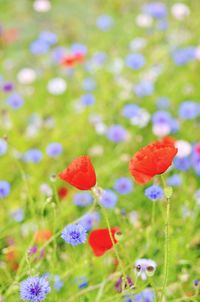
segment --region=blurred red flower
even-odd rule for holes
[[[38,230],[35,234],[35,242],[40,243],[38,242],[42,243],[49,240],[52,236],[52,232],[50,230],[46,229],[42,230]]]
[[[129,169],[131,174],[134,178],[137,183],[141,184],[145,184],[150,180],[156,175],[164,173],[168,169],[172,162],[178,150],[175,146],[175,142],[171,137],[167,137],[159,141],[157,141],[144,147],[135,154],[130,161],[129,165]]]
[[[76,64],[78,63],[82,63],[84,61],[85,55],[82,53],[78,53],[80,52],[69,55],[65,56],[61,61],[61,64],[66,67],[72,67]]]
[[[114,227],[110,229],[112,234],[112,241],[108,228],[102,229],[97,229],[92,231],[89,236],[88,240],[89,244],[91,247],[95,256],[102,256],[106,251],[110,250],[113,246],[113,241],[115,245],[117,242],[116,237],[115,239],[115,234],[119,232],[120,230],[119,228],[115,227]]]
[[[60,178],[73,186],[81,190],[89,190],[96,185],[96,174],[93,166],[89,157],[87,156],[80,156],[72,161],[66,169],[62,172],[59,175]]]
[[[69,190],[68,189],[64,187],[60,187],[58,190],[58,195],[61,201],[62,200],[68,195]]]

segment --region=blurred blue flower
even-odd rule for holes
[[[127,118],[130,119],[137,115],[140,110],[140,107],[138,105],[132,104],[128,104],[124,106],[122,111],[122,115]]]
[[[20,296],[22,300],[31,301],[36,302],[45,300],[46,296],[51,290],[51,289],[47,280],[45,277],[41,277],[38,276],[34,277],[30,277],[28,278],[24,281],[20,283]]]
[[[52,56],[53,60],[57,63],[59,63],[64,57],[67,51],[66,48],[62,47],[57,47],[53,49]]]
[[[92,61],[96,63],[97,65],[101,65],[104,64],[107,58],[107,54],[104,52],[96,52],[92,57]]]
[[[46,31],[45,32],[41,32],[39,36],[39,40],[44,42],[45,43],[49,44],[47,45],[52,45],[56,43],[57,43],[57,35],[55,33]]]
[[[163,123],[170,124],[172,119],[171,116],[171,114],[169,112],[165,111],[159,111],[155,112],[152,116],[152,122],[155,123]]]
[[[118,179],[117,179],[114,185],[114,189],[119,193],[123,195],[127,194],[133,191],[133,184],[132,180],[127,177],[122,177]]]
[[[8,196],[10,192],[10,185],[7,181],[1,180],[0,181],[0,199],[2,199]]]
[[[2,88],[4,92],[11,92],[12,91],[14,86],[13,83],[9,82],[5,83],[4,83]]]
[[[161,19],[163,20],[159,20],[157,26],[158,30],[163,31],[167,30],[169,26],[169,24],[167,20],[165,19]]]
[[[60,277],[59,275],[55,275],[54,278],[54,287],[56,291],[59,291],[63,286],[63,282]]]
[[[63,152],[63,148],[61,144],[59,143],[54,142],[54,143],[49,144],[46,149],[46,153],[47,153],[49,157],[53,157],[53,158],[57,157]]]
[[[32,42],[30,46],[30,51],[35,55],[46,54],[48,52],[49,48],[49,44],[42,40],[36,40]]]
[[[134,89],[135,92],[137,96],[141,97],[150,96],[154,93],[154,86],[152,82],[150,81],[145,80],[143,81],[142,81],[137,84],[136,85]]]
[[[66,226],[63,230],[61,236],[61,238],[63,238],[65,242],[72,245],[72,246],[76,246],[80,244],[85,243],[86,239],[86,229],[81,225],[83,224],[73,224]]]
[[[181,185],[182,184],[182,180],[180,176],[181,175],[175,174],[170,177],[166,179],[168,180],[166,181],[168,186],[174,186],[176,187]]]
[[[90,106],[94,104],[95,102],[95,98],[94,96],[90,94],[86,94],[86,95],[81,96],[81,104],[84,106]]]
[[[200,104],[196,102],[190,101],[184,101],[186,102],[182,102],[179,109],[179,116],[184,119],[194,119],[200,115]]]
[[[120,126],[122,125],[114,124],[116,125],[112,125],[109,129],[108,127],[107,134],[107,138],[111,141],[116,143],[126,140],[127,134],[127,133],[124,127]]]
[[[170,103],[170,102],[169,98],[165,97],[159,97],[156,102],[157,107],[160,109],[165,109],[169,107]]]
[[[111,26],[112,28],[113,22],[113,20],[111,16],[105,15],[101,15],[103,16],[100,16],[97,18],[96,23],[97,27],[103,31],[107,31]]]
[[[21,96],[17,93],[14,93],[8,97],[6,101],[8,105],[14,109],[16,109],[20,108],[23,104],[24,102]]]
[[[190,157],[185,157],[181,158],[179,157],[175,157],[174,161],[174,165],[176,168],[177,169],[181,171],[187,171],[189,168],[190,170],[191,164],[192,166],[191,159]]]
[[[84,44],[78,43],[74,43],[73,45],[72,43],[71,50],[73,53],[79,53],[86,54],[87,52],[87,48]]]
[[[96,82],[93,80],[95,79],[89,78],[85,79],[83,82],[83,86],[84,90],[88,91],[92,91],[95,90],[96,86]]]
[[[91,230],[93,227],[97,225],[100,219],[100,216],[98,212],[91,212],[93,213],[88,213],[83,216],[80,220],[79,222],[86,230],[87,231]]]
[[[38,149],[31,149],[29,150],[24,154],[23,159],[25,162],[37,163],[41,161],[42,159],[42,152]]]
[[[106,208],[114,208],[118,199],[117,195],[111,190],[105,190],[102,195],[100,199],[100,203]]]
[[[153,185],[151,186],[146,189],[145,190],[145,196],[147,196],[150,200],[154,201],[155,200],[161,199],[164,195],[163,189],[159,186],[157,185]]]
[[[8,146],[7,142],[3,139],[0,138],[0,156],[4,155],[5,154],[6,154]]]
[[[145,63],[145,59],[143,55],[136,53],[138,54],[129,54],[126,58],[126,65],[131,68],[135,70],[137,70],[143,67]]]
[[[90,205],[93,201],[93,197],[91,193],[89,192],[83,192],[79,193],[76,193],[73,198],[74,202],[74,204],[80,207],[84,207]]]
[[[187,48],[182,48],[174,50],[172,53],[172,58],[175,64],[178,65],[184,65],[194,60],[196,57],[195,51],[196,51],[195,47],[185,47]]]
[[[76,279],[75,280],[78,285],[79,289],[82,289],[87,287],[88,285],[88,278],[84,276],[80,276],[82,277],[76,277]]]
[[[167,16],[167,10],[165,4],[161,2],[152,2],[150,3],[149,3],[143,6],[143,9],[144,13],[148,14],[155,18],[159,19],[163,18]]]
[[[11,217],[17,222],[22,222],[24,219],[24,213],[23,209],[20,208],[11,213]]]

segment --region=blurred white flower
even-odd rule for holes
[[[97,146],[94,146],[89,149],[89,154],[92,156],[99,156],[103,155],[104,151],[104,147],[100,145],[95,145]]]
[[[48,83],[47,90],[48,88],[49,93],[53,94],[54,95],[59,95],[63,94],[66,90],[67,89],[67,85],[64,79],[60,78],[55,78],[51,79]]]
[[[175,143],[176,148],[178,148],[178,151],[176,156],[180,158],[186,157],[189,156],[192,150],[192,147],[190,143],[186,141],[182,140],[177,140]]]
[[[156,266],[156,264],[153,260],[149,259],[141,258],[143,259],[138,259],[135,263],[134,267],[135,269],[135,274],[143,280],[144,280],[148,279],[146,278],[152,276],[155,272],[157,264]]]
[[[33,4],[33,7],[35,11],[40,12],[46,12],[50,10],[51,8],[51,3],[47,0],[35,0]]]
[[[121,73],[122,69],[123,69],[124,63],[122,59],[120,58],[115,58],[109,67],[109,71],[115,74],[117,74]]]
[[[34,82],[36,78],[36,74],[34,70],[30,68],[24,68],[20,70],[17,75],[17,80],[22,84],[30,84]]]
[[[149,113],[149,112],[145,111],[147,110],[142,109],[138,111],[137,115],[134,116],[130,121],[132,125],[135,125],[141,128],[145,127],[148,123],[149,122],[151,117]]]
[[[106,125],[103,123],[99,123],[95,125],[96,132],[99,134],[105,134],[107,129]]]
[[[190,14],[190,10],[188,6],[186,4],[182,3],[176,3],[172,6],[171,11],[172,14],[176,19],[181,20],[183,19]]]
[[[53,193],[51,187],[47,184],[43,183],[45,184],[41,184],[40,188],[41,194],[42,192],[45,196],[50,197],[51,197]]]
[[[139,14],[136,18],[136,24],[140,27],[150,27],[152,24],[153,20],[151,16],[144,14]]]
[[[171,129],[169,124],[165,123],[155,123],[153,126],[152,130],[155,135],[159,137],[163,137],[169,134]]]
[[[132,51],[137,51],[143,49],[146,45],[147,43],[145,39],[143,38],[137,37],[139,38],[136,38],[130,42],[129,47]]]

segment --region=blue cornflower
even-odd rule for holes
[[[49,48],[49,44],[42,40],[38,39],[38,40],[33,41],[30,46],[30,51],[35,55],[46,54],[48,52]]]
[[[96,87],[96,83],[92,78],[88,78],[84,80],[82,85],[83,85],[84,90],[89,91],[93,91]]]
[[[124,127],[120,126],[122,125],[114,124],[116,125],[112,125],[109,129],[108,127],[107,134],[107,138],[112,141],[116,143],[126,140],[127,134],[127,133]]]
[[[105,190],[102,195],[100,199],[100,203],[106,208],[114,208],[118,199],[117,195],[111,190]]]
[[[103,16],[99,16],[96,21],[96,23],[97,27],[103,31],[105,31],[109,29],[113,24],[113,20],[111,16],[105,15],[101,15]]]
[[[130,193],[132,190],[133,192],[133,182],[127,177],[122,177],[118,179],[117,179],[114,185],[114,189],[119,193],[123,195]]]
[[[174,186],[176,187],[181,185],[182,181],[182,180],[180,176],[181,175],[175,174],[174,175],[168,178],[167,181],[167,185],[170,186]]]
[[[165,97],[159,97],[156,102],[157,107],[160,109],[164,109],[169,107],[170,103],[170,102],[169,98]]]
[[[100,216],[98,212],[94,212],[86,214],[81,218],[81,220],[79,222],[86,230],[87,231],[91,230],[93,227],[97,225],[100,219]]]
[[[61,238],[63,238],[66,243],[73,245],[71,246],[76,246],[80,244],[85,243],[86,239],[86,229],[80,224],[73,224],[66,226],[62,232]]]
[[[107,58],[107,54],[104,52],[96,52],[92,57],[92,61],[96,64],[100,66],[100,65],[104,64]]]
[[[10,192],[10,185],[7,181],[1,180],[0,183],[0,199],[2,199],[8,196]]]
[[[14,109],[18,109],[23,106],[24,101],[21,96],[17,93],[14,93],[12,94],[7,98],[6,103],[11,107]]]
[[[145,5],[144,4],[143,11],[147,14],[148,14],[155,18],[159,19],[163,18],[167,16],[167,12],[165,4],[164,4],[161,2],[151,2],[153,3],[149,3]]]
[[[195,47],[188,47],[184,48],[176,49],[172,54],[172,58],[175,64],[178,65],[184,65],[190,62],[196,58],[195,51],[196,51]]]
[[[174,164],[174,165],[176,168],[177,169],[181,171],[187,171],[189,168],[190,170],[190,168],[192,164],[191,159],[190,157],[185,157],[181,158],[179,157],[175,157],[174,162],[173,160]]]
[[[95,102],[95,98],[94,96],[90,94],[86,94],[86,95],[81,96],[81,104],[84,106],[90,106],[94,104]]]
[[[59,275],[55,275],[54,278],[54,287],[56,291],[59,291],[63,286],[63,282],[60,277]]]
[[[150,200],[154,201],[155,200],[161,199],[164,195],[163,189],[159,186],[157,185],[153,185],[151,186],[146,189],[145,190],[145,196],[147,196]]]
[[[148,289],[146,289],[140,293],[136,294],[132,297],[134,297],[134,300],[132,301],[137,302],[154,302],[155,300],[155,292],[153,290],[146,288]]]
[[[24,218],[24,213],[23,209],[19,208],[21,209],[18,209],[11,213],[11,217],[17,222],[22,222]]]
[[[140,108],[138,105],[132,104],[128,104],[126,105],[125,105],[122,112],[123,116],[129,119],[133,118],[133,117],[137,116],[138,112],[139,114]]]
[[[73,200],[74,198],[74,204],[80,207],[84,207],[90,205],[93,201],[93,197],[91,193],[89,192],[80,192],[82,193],[77,193],[75,194]]]
[[[134,90],[137,96],[142,97],[149,96],[153,94],[154,90],[154,86],[152,82],[150,81],[145,80],[140,82],[135,86]]]
[[[86,54],[87,52],[87,48],[84,44],[78,43],[74,43],[73,45],[72,43],[71,50],[73,53],[79,53]]]
[[[7,143],[5,140],[0,138],[0,156],[4,155],[7,151],[8,144]]]
[[[163,123],[170,124],[172,119],[170,113],[166,111],[159,111],[155,112],[152,116],[152,122],[155,123]]]
[[[58,63],[63,59],[67,51],[66,48],[62,47],[57,47],[53,49],[52,57],[55,62]]]
[[[46,278],[44,277],[34,276],[36,277],[30,277],[28,278],[24,281],[20,283],[20,294],[21,300],[25,301],[26,300],[30,301],[37,302],[45,300],[46,296],[51,290],[51,289],[48,282]]]
[[[39,40],[44,42],[45,43],[49,44],[47,45],[52,45],[56,43],[57,43],[57,35],[55,33],[46,31],[45,32],[41,32],[39,36]]]
[[[31,149],[29,150],[24,154],[23,159],[25,162],[37,163],[41,161],[42,159],[42,152],[38,149]]]
[[[129,54],[126,58],[126,65],[131,68],[135,70],[137,70],[143,67],[145,63],[145,59],[143,55],[136,53],[138,54]]]
[[[63,149],[62,145],[59,143],[54,142],[54,143],[49,144],[46,149],[46,153],[47,153],[49,157],[53,157],[53,158],[57,157],[62,153]]]
[[[199,116],[200,114],[200,105],[196,102],[190,101],[186,101],[182,103],[181,104],[179,110],[179,116],[184,119],[193,119]]]

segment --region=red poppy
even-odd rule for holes
[[[65,66],[66,67],[72,67],[77,63],[82,63],[84,61],[84,57],[85,57],[83,53],[77,52],[79,53],[76,53],[69,55],[66,56],[62,59],[61,64]]]
[[[46,229],[42,230],[40,230],[35,233],[35,242],[39,243],[40,242],[42,243],[49,240],[52,236],[52,232],[50,230]]]
[[[96,185],[96,176],[94,168],[89,157],[87,156],[80,156],[72,161],[66,169],[62,172],[59,175],[60,178],[73,186],[81,190],[89,190]]]
[[[172,162],[178,150],[175,146],[175,142],[171,137],[167,137],[160,141],[157,141],[144,147],[136,153],[130,161],[129,165],[129,169],[131,174],[139,184],[144,184],[150,180],[156,175],[164,173],[168,169]]]
[[[113,241],[115,245],[117,242],[116,237],[115,239],[115,234],[120,231],[119,228],[115,227],[113,227],[112,229],[111,227],[112,239],[114,240],[111,240],[111,237],[108,228],[102,229],[97,229],[92,231],[89,236],[88,242],[92,249],[95,256],[101,256],[107,251],[113,248]]]
[[[64,187],[60,187],[58,190],[58,195],[61,200],[63,200],[68,194],[68,189]]]

